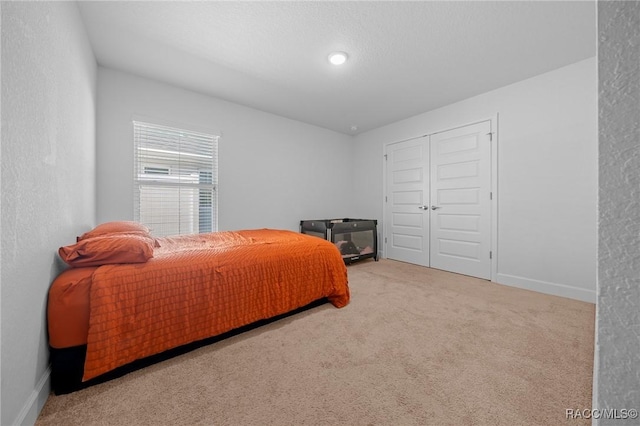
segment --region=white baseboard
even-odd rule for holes
[[[521,277],[500,273],[498,273],[495,280],[497,283],[514,287],[535,291],[542,293],[568,298],[596,304],[596,290],[588,290],[576,287],[555,283],[537,280]]]
[[[41,411],[49,396],[51,389],[51,369],[48,367],[23,407],[18,416],[13,424],[18,425],[34,425]]]

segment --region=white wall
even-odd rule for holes
[[[46,306],[48,287],[61,269],[57,256],[58,247],[72,243],[77,235],[95,224],[95,125],[96,65],[76,4],[67,2],[2,2],[2,89],[1,228],[1,272],[2,292],[1,311],[2,345],[1,351],[2,401],[1,424],[33,423],[49,392],[48,349],[46,325]]]
[[[640,409],[640,153],[640,2],[606,2],[598,1],[599,40],[598,51],[600,126],[599,186],[598,293],[594,371],[594,409],[618,409],[620,417],[623,409]],[[592,423],[604,425],[639,425],[637,417],[617,420],[603,418]]]
[[[99,67],[98,76],[97,141],[97,222],[113,220],[131,220],[133,216],[133,149],[131,120],[135,116],[143,116],[175,123],[222,131],[219,146],[219,230],[228,230],[266,227],[299,230],[299,220],[349,216],[352,212],[352,137],[338,133],[122,72]]]
[[[597,191],[597,79],[595,57],[524,81],[358,135],[355,140],[354,163],[355,215],[382,220],[383,176],[382,157],[384,144],[443,130],[490,117],[499,114],[498,139],[498,236],[496,281],[505,284],[595,302]]]

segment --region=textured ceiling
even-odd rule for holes
[[[498,2],[471,1],[467,2],[376,2],[372,1],[340,2],[313,1],[281,2],[210,1],[198,2],[80,2],[80,9],[99,64],[179,86],[276,114],[349,134],[365,131],[491,90],[596,55],[595,3],[577,1],[561,2],[536,1]],[[349,61],[339,68],[328,63],[327,55],[337,49],[350,53]]]

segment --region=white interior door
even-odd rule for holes
[[[430,181],[431,190],[430,239],[430,267],[487,279],[491,278],[491,261],[490,257],[491,237],[491,122],[487,121],[431,135],[430,162],[431,166]]]
[[[429,266],[429,212],[428,208],[429,198],[429,136],[406,141],[386,146],[386,183],[385,212],[386,222],[385,227],[386,257],[393,259],[425,266]]]

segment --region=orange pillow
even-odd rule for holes
[[[137,222],[131,221],[114,221],[101,224],[77,238],[77,241],[81,241],[85,239],[108,235],[111,234],[117,234],[121,233],[139,235],[151,237],[149,228]]]
[[[59,248],[59,255],[66,263],[73,267],[96,266],[108,264],[135,263],[142,263],[146,262],[153,257],[154,239],[138,235],[128,234],[111,234],[104,236],[84,239],[73,245],[66,246]]]

